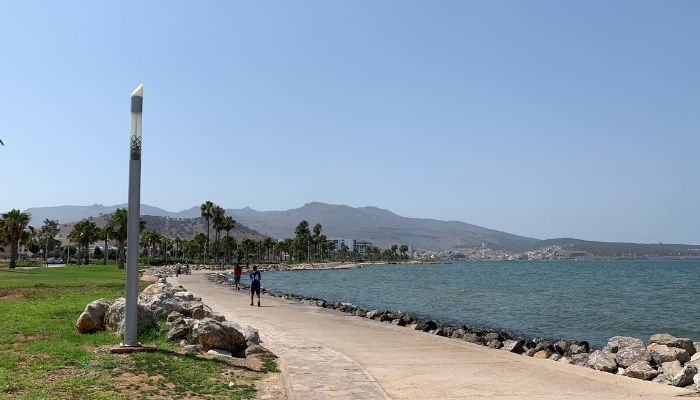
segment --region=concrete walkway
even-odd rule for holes
[[[262,307],[249,307],[249,292],[236,292],[208,281],[204,274],[197,274],[167,279],[174,284],[180,284],[203,299],[204,303],[230,320],[258,328],[264,345],[279,355],[287,392],[290,399],[508,399],[667,399],[679,396],[693,396],[688,390],[638,380],[546,360],[541,360],[415,331],[330,310],[262,295]]]

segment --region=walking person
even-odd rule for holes
[[[175,276],[178,277],[181,272],[181,269],[180,264],[177,264],[175,268]]]
[[[240,290],[240,282],[242,273],[242,269],[239,264],[236,264],[234,268],[234,276],[235,288],[236,290]]]
[[[257,294],[258,302],[257,304],[260,308],[260,301],[261,279],[261,272],[257,271],[257,267],[255,264],[253,267],[253,271],[250,275],[251,281],[251,301],[250,306],[253,306],[254,294]]]

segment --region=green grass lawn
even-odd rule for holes
[[[0,398],[45,399],[199,398],[206,399],[252,398],[255,394],[254,382],[267,372],[276,372],[276,366],[267,364],[259,371],[234,366],[223,360],[215,360],[183,355],[177,352],[177,344],[165,341],[163,334],[167,328],[163,323],[141,334],[140,342],[157,345],[158,351],[151,353],[138,353],[131,355],[111,355],[108,348],[119,343],[119,337],[111,333],[79,334],[75,329],[74,324],[87,303],[102,297],[111,300],[124,296],[125,271],[111,266],[85,266],[60,268],[16,270],[0,269]]]

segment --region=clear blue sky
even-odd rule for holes
[[[0,137],[7,145],[0,148],[1,186],[0,209],[72,204],[117,204],[127,200],[129,94],[139,82],[145,85],[142,202],[175,211],[210,200],[230,208],[289,209],[313,201],[386,208],[406,216],[459,220],[536,238],[569,236],[600,240],[700,243],[700,1],[318,1],[186,2],[182,1],[104,2],[7,2],[0,17]]]

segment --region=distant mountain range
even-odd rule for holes
[[[566,238],[542,240],[515,235],[470,224],[464,222],[402,217],[390,211],[374,207],[354,207],[313,202],[298,208],[282,211],[257,211],[248,207],[240,209],[227,209],[226,213],[237,221],[236,230],[248,237],[259,237],[266,235],[279,239],[293,236],[296,225],[303,219],[308,221],[311,226],[320,223],[326,236],[370,241],[381,248],[396,244],[406,244],[420,250],[453,251],[483,247],[511,252],[521,252],[556,245],[565,245],[571,250],[579,250],[602,256],[633,255],[700,255],[697,245],[641,244],[587,241]],[[107,206],[95,204],[91,206],[65,206],[32,208],[24,210],[32,215],[32,223],[38,227],[45,218],[57,219],[61,224],[86,218],[109,214],[118,208],[126,208],[126,204]],[[201,222],[176,223],[168,222],[168,218],[200,219],[200,211],[198,206],[177,212],[172,212],[144,204],[141,208],[141,214],[167,218],[157,220],[158,230],[169,236],[176,234],[185,237],[205,229]]]
[[[198,233],[202,233],[206,234],[206,221],[202,218],[176,218],[148,215],[142,215],[142,219],[146,222],[146,230],[154,230],[170,238],[180,237],[187,240],[191,239]],[[256,240],[264,239],[264,235],[241,224],[237,224],[235,228],[230,234],[239,241],[245,238],[250,238]],[[72,229],[75,222],[84,218],[80,218],[71,222],[61,223],[59,226],[59,238],[64,239]],[[103,214],[98,216],[88,216],[99,228],[105,225],[109,214]],[[213,228],[210,232],[213,238]],[[222,235],[227,234],[222,231]],[[41,225],[37,222],[36,225]]]

